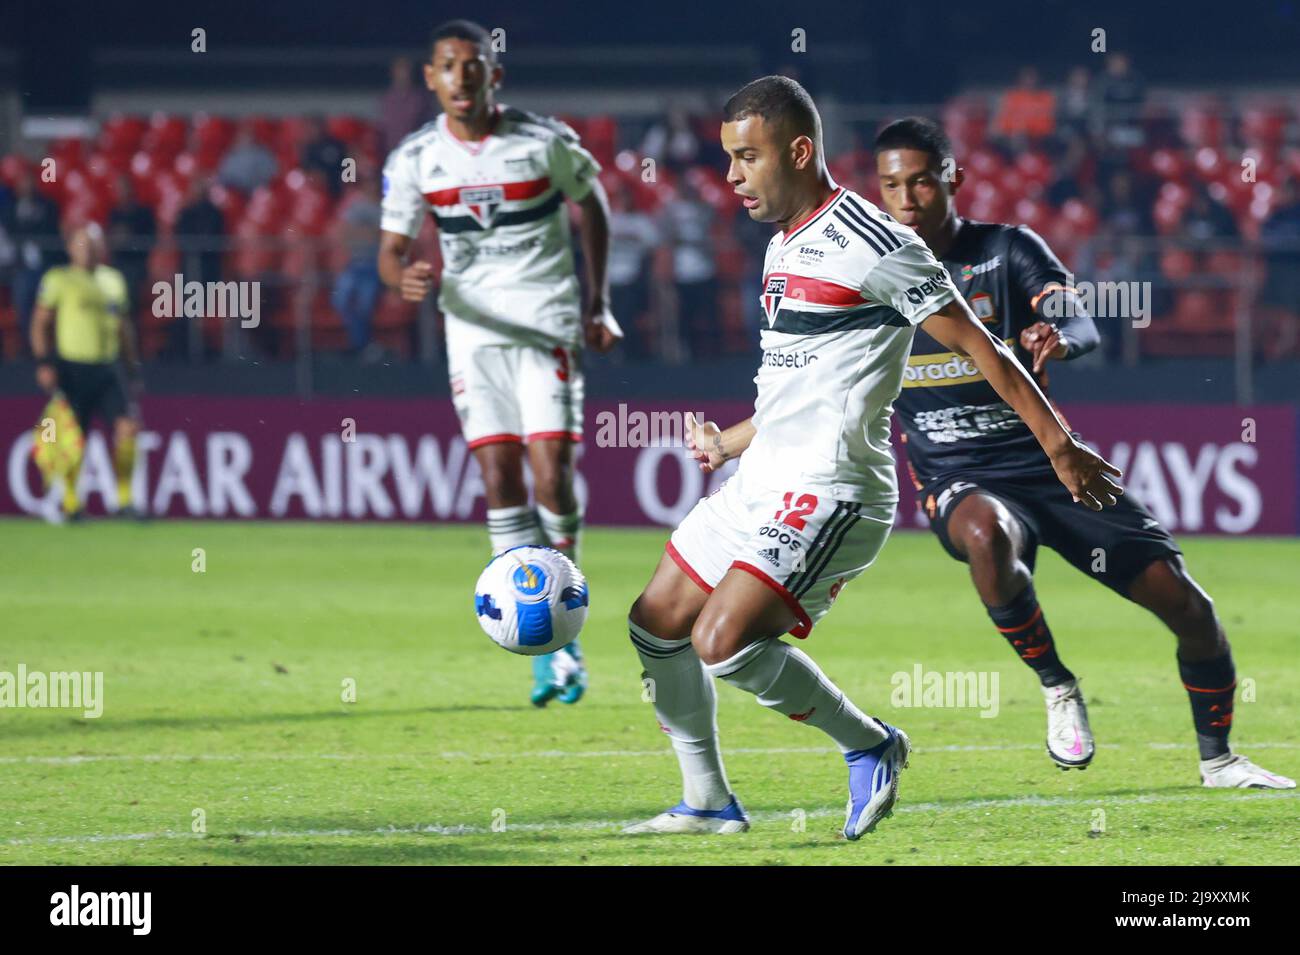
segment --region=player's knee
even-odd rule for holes
[[[678,604],[655,599],[649,592],[643,592],[635,601],[629,611],[629,621],[636,626],[661,639],[668,640],[689,639],[694,621]]]
[[[527,492],[521,469],[509,466],[503,462],[493,461],[480,466],[485,492],[489,501],[526,500]]]
[[[1179,581],[1177,611],[1180,624],[1180,632],[1210,635],[1217,632],[1217,616],[1212,598],[1198,586],[1185,578]]]
[[[572,484],[572,466],[560,463],[533,469],[534,493],[538,501],[545,503],[553,509],[560,508],[562,502],[569,497]]]
[[[1158,616],[1183,640],[1199,639],[1217,642],[1219,630],[1214,602],[1211,597],[1184,572],[1170,561],[1160,561],[1149,566],[1140,578],[1136,596],[1138,601]]]
[[[707,605],[696,620],[691,632],[691,638],[697,654],[704,665],[713,665],[734,657],[746,644],[746,634],[733,616],[723,610]]]
[[[963,526],[961,533],[961,540],[971,564],[990,565],[996,567],[1009,567],[1014,561],[1015,547],[1009,530],[996,513],[988,512],[968,520]]]

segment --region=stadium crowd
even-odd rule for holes
[[[432,104],[410,59],[398,59],[372,116],[289,116],[234,119],[213,115],[115,115],[104,119],[94,137],[57,140],[0,158],[0,348],[5,358],[27,353],[27,330],[42,273],[65,259],[64,238],[75,225],[96,221],[106,230],[113,263],[126,277],[144,358],[214,354],[222,349],[223,323],[204,319],[196,347],[187,320],[153,315],[151,285],[181,273],[187,281],[260,281],[263,321],[248,344],[268,357],[289,358],[302,346],[351,354],[364,361],[416,353],[417,310],[382,289],[375,266],[380,197],[379,170],[389,149],[432,116]],[[1039,231],[1077,275],[1097,281],[1152,282],[1155,321],[1141,336],[1142,355],[1222,355],[1232,353],[1237,314],[1251,312],[1256,353],[1267,359],[1300,355],[1300,117],[1286,100],[1205,93],[1156,102],[1128,58],[1115,53],[1097,73],[1078,67],[1052,85],[1027,66],[1006,90],[961,94],[940,112],[967,177],[960,208],[967,217],[1023,223]],[[752,349],[756,310],[752,306],[769,229],[744,217],[722,175],[715,142],[717,119],[672,107],[651,122],[604,115],[567,118],[602,165],[612,208],[611,290],[614,310],[626,329],[628,358],[703,359]],[[840,140],[852,145],[829,159],[833,177],[873,198],[877,195],[871,145],[878,120],[842,123]],[[1102,323],[1106,354],[1114,358],[1122,345],[1117,323]],[[432,224],[420,238],[419,253],[437,261]]]

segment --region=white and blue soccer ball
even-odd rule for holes
[[[480,576],[475,589],[475,609],[479,623],[490,638],[500,646],[512,652],[525,655],[547,654],[566,646],[579,635],[588,614],[589,594],[586,578],[570,559],[555,549],[543,546],[521,545],[504,551],[492,559]]]

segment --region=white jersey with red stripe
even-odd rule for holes
[[[402,141],[385,163],[381,229],[415,238],[429,210],[438,224],[443,265],[439,306],[446,317],[448,335],[473,344],[529,343],[547,347],[576,345],[580,331],[580,293],[574,265],[565,199],[585,199],[600,168],[570,127],[554,119],[498,105],[491,134],[479,142],[460,141],[448,128],[445,113]]]
[[[739,463],[747,486],[761,485],[776,492],[811,491],[838,500],[874,505],[897,503],[898,491],[890,440],[892,405],[900,390],[915,326],[959,295],[943,267],[916,234],[855,193],[838,187],[822,206],[801,223],[773,237],[764,259],[762,359],[756,379],[755,436]]]

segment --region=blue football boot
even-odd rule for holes
[[[899,778],[902,769],[907,767],[911,747],[909,738],[899,729],[880,721],[889,737],[872,749],[852,751],[844,754],[849,770],[849,788],[850,792],[843,831],[845,838],[852,841],[873,830],[881,819],[891,815],[898,798]]]

